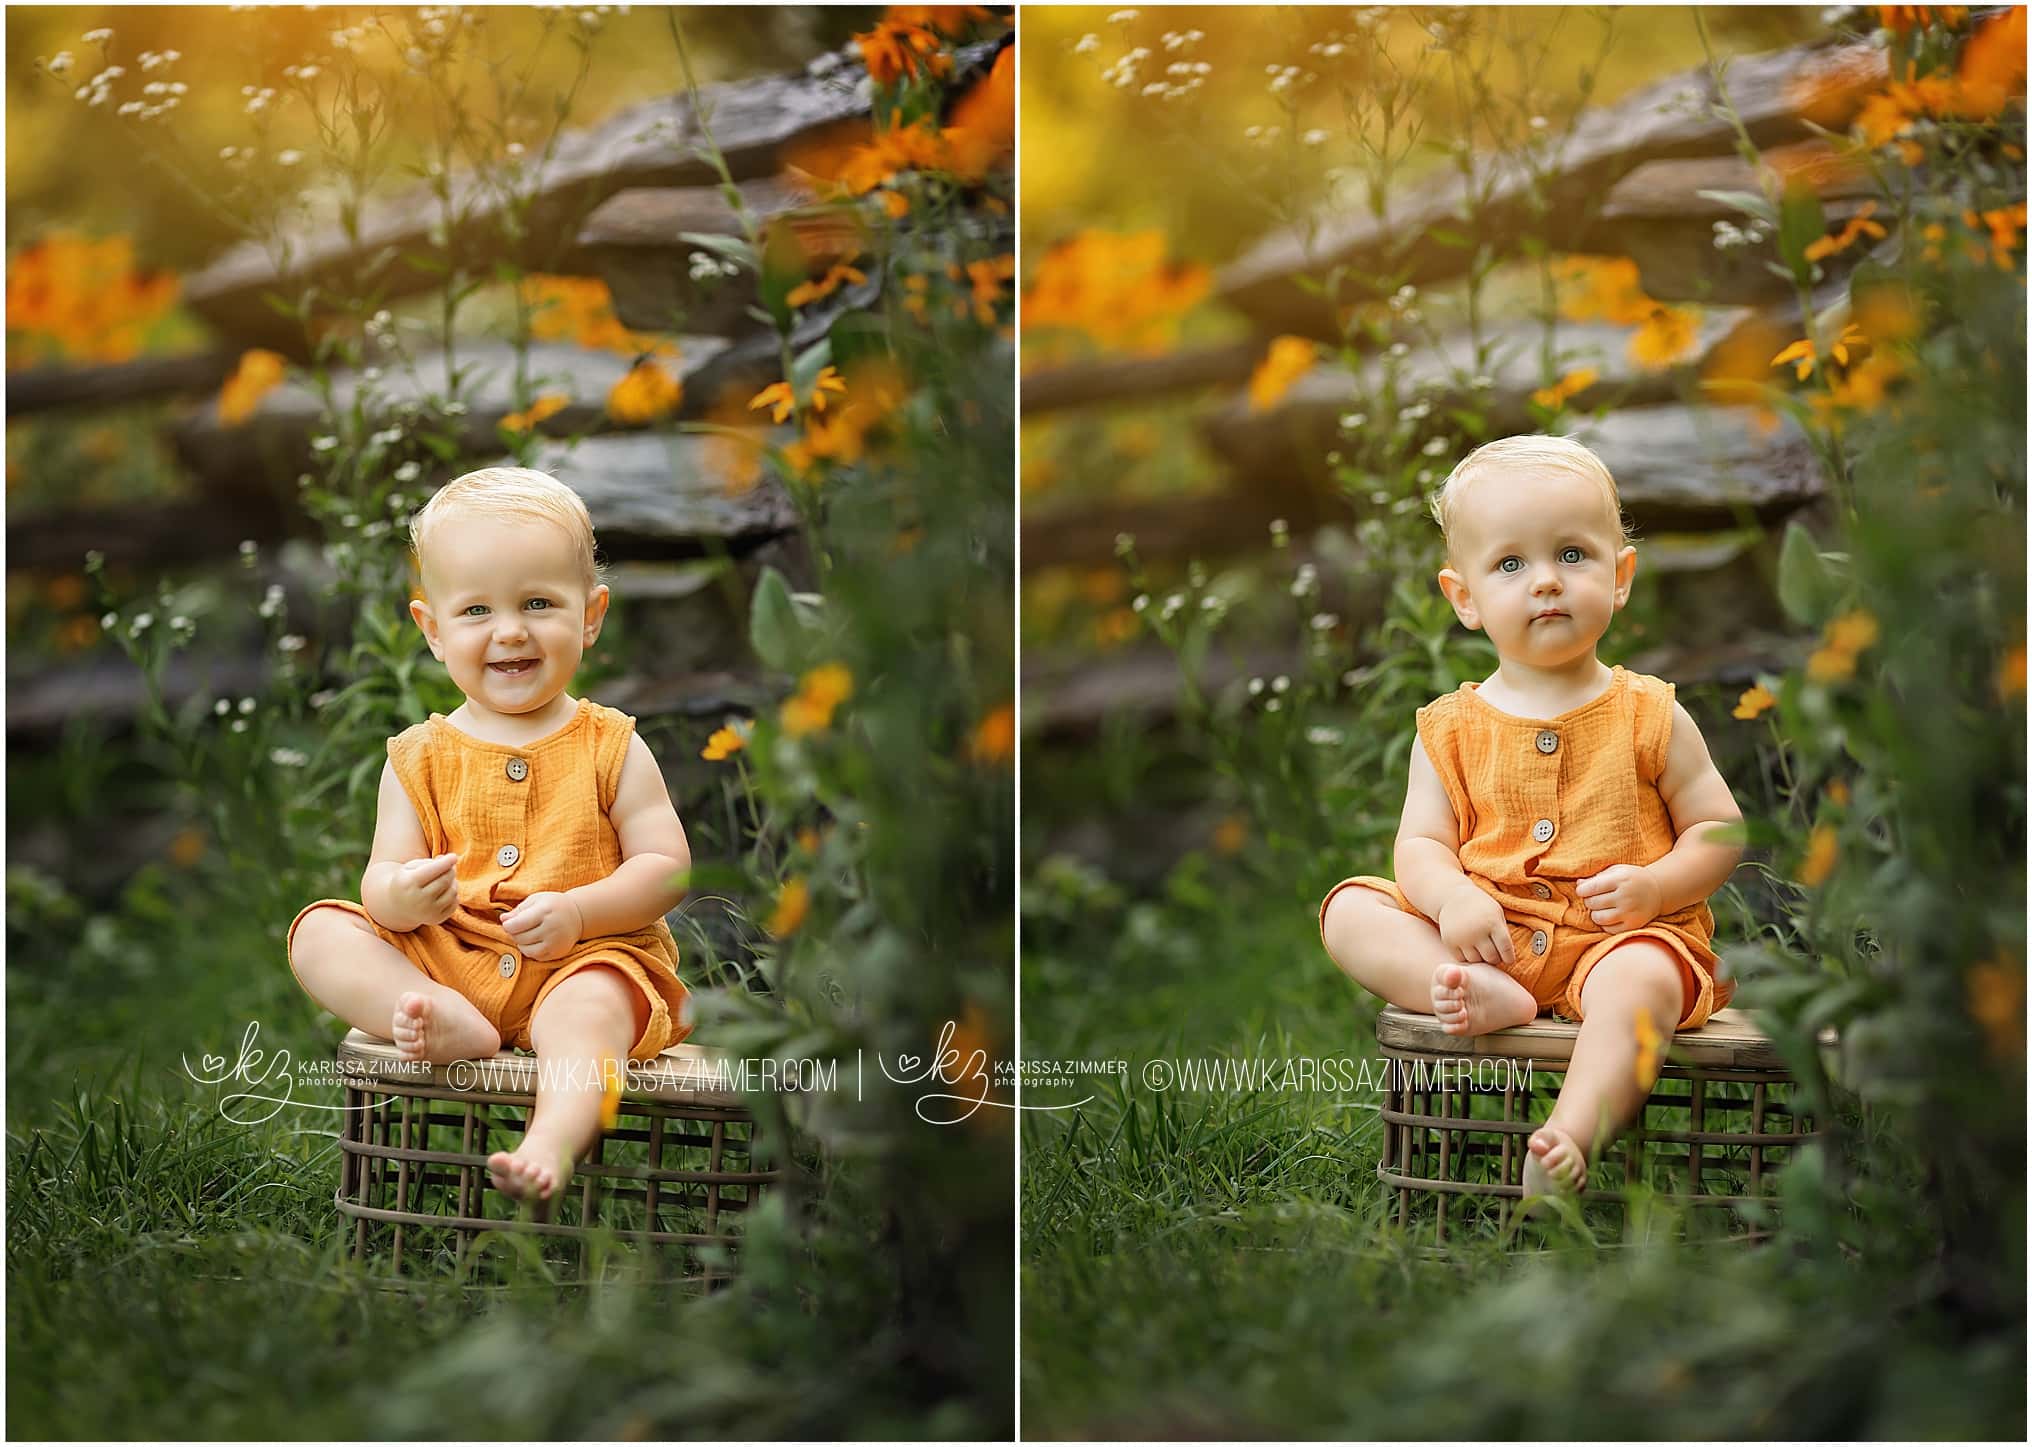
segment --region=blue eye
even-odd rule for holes
[[[471,616],[477,613],[484,613],[486,609],[485,605],[475,604],[469,606],[461,612],[461,616]]]
[[[1584,559],[1583,550],[1578,547],[1569,546],[1561,551],[1561,561],[1571,563],[1578,563]]]
[[[1498,565],[1499,571],[1505,573],[1514,573],[1522,567],[1522,560],[1514,555],[1503,558]]]
[[[539,609],[549,609],[552,605],[548,599],[540,598],[532,598],[524,606]]]

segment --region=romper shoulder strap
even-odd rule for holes
[[[617,797],[619,781],[637,721],[634,717],[618,710],[594,703],[590,706],[594,740],[594,761],[598,800],[603,811],[610,811]]]
[[[437,808],[433,763],[434,729],[429,721],[412,726],[387,741],[388,758],[418,817],[427,845],[434,854],[442,850],[444,835]]]
[[[1629,675],[1633,740],[1640,777],[1647,782],[1654,783],[1663,775],[1672,733],[1676,687],[1672,682],[1632,671]]]
[[[1463,731],[1467,721],[1467,702],[1459,690],[1435,700],[1415,713],[1417,737],[1442,784],[1453,810],[1460,837],[1464,840],[1475,826],[1475,811],[1466,785]]]

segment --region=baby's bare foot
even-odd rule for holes
[[[1586,1157],[1571,1134],[1549,1123],[1530,1136],[1523,1168],[1523,1190],[1526,1197],[1545,1195],[1571,1195],[1577,1193],[1585,1182],[1588,1167]]]
[[[1536,1003],[1522,984],[1487,965],[1475,966],[1449,962],[1436,967],[1432,980],[1431,995],[1434,1015],[1445,1034],[1476,1036],[1522,1024],[1536,1015]]]
[[[496,1189],[519,1200],[542,1201],[562,1191],[570,1179],[572,1162],[569,1152],[553,1151],[539,1142],[533,1150],[530,1141],[525,1140],[515,1152],[497,1151],[488,1158],[490,1177]]]
[[[464,1011],[444,1007],[425,994],[409,991],[398,1000],[391,1025],[391,1038],[404,1059],[439,1064],[462,1060],[490,1057],[500,1051],[500,1035],[468,1002]]]

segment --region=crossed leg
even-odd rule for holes
[[[454,989],[431,980],[400,951],[381,938],[366,918],[346,910],[323,906],[307,912],[298,923],[290,946],[290,963],[300,984],[319,1005],[366,1033],[395,1042],[404,1058],[436,1064],[493,1056],[501,1047],[500,1035],[476,1005]]]
[[[1523,1178],[1525,1195],[1575,1192],[1584,1184],[1589,1161],[1634,1118],[1655,1079],[1656,1065],[1639,1078],[1638,1018],[1646,1013],[1656,1033],[1669,1037],[1690,1003],[1685,968],[1677,954],[1654,939],[1634,939],[1607,952],[1596,962],[1583,985],[1581,1003],[1584,1014],[1561,1091],[1546,1124],[1530,1137]]]
[[[516,1198],[544,1200],[562,1192],[576,1163],[599,1136],[601,1105],[609,1072],[625,1070],[628,1053],[649,1020],[650,1004],[640,987],[619,970],[605,965],[584,967],[553,987],[531,1019],[530,1037],[538,1058],[538,1086],[530,1123],[522,1141],[513,1152],[497,1151],[488,1158],[489,1173],[496,1188]]]
[[[1358,984],[1403,1009],[1435,1016],[1446,1033],[1470,1037],[1526,1023],[1537,1015],[1539,1007],[1528,988],[1493,964],[1459,962],[1431,923],[1399,908],[1391,897],[1365,884],[1341,889],[1329,901],[1323,921],[1323,936],[1330,958]]]

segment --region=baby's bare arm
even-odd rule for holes
[[[413,930],[422,924],[439,922],[449,914],[442,898],[447,882],[456,893],[455,866],[426,870],[423,878],[405,877],[404,865],[428,858],[428,847],[419,818],[391,763],[385,764],[379,787],[376,827],[368,865],[361,880],[361,903],[372,920],[395,933]]]
[[[1409,781],[1394,852],[1396,882],[1410,901],[1426,915],[1437,920],[1449,899],[1465,884],[1472,888],[1459,862],[1458,826],[1453,809],[1420,740],[1415,739],[1410,759]]]
[[[1728,786],[1713,763],[1698,726],[1676,701],[1665,769],[1658,782],[1678,838],[1671,853],[1645,867],[1656,882],[1660,893],[1659,914],[1667,914],[1707,900],[1729,878],[1744,852],[1740,841],[1716,838],[1735,831],[1742,814]]]
[[[631,737],[610,815],[618,835],[623,861],[609,878],[564,892],[581,913],[581,939],[634,932],[652,925],[683,899],[691,860],[686,836],[653,756],[639,736]]]

